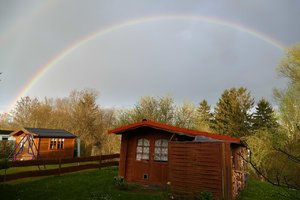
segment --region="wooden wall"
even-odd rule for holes
[[[212,192],[216,198],[231,199],[231,174],[230,159],[231,155],[230,149],[230,145],[225,143],[219,142],[198,143],[192,142],[169,142],[169,177],[171,189],[175,192],[191,193]]]
[[[68,158],[73,158],[74,150],[74,143],[75,139],[73,138],[65,138],[64,141],[64,148],[62,149],[50,149],[50,139],[52,138],[40,138],[34,137],[34,142],[39,152],[39,159],[47,159]],[[31,160],[32,156],[28,153],[28,147],[27,140],[25,146],[25,147],[22,153],[17,156],[18,161],[19,160]],[[24,133],[17,136],[16,137],[16,144],[17,146],[24,135]],[[33,148],[35,155],[37,155],[37,151],[36,153],[34,146]]]
[[[74,143],[75,139],[73,138],[64,138],[64,148],[62,149],[50,149],[50,139],[52,138],[39,138],[39,142],[35,144],[38,146],[40,157],[40,159],[47,159],[66,158],[73,158],[74,150]]]
[[[231,147],[230,143],[222,142],[206,142],[206,143],[186,141],[178,141],[181,136],[171,134],[171,133],[146,127],[142,127],[134,130],[126,131],[122,135],[120,161],[119,164],[119,175],[125,178],[126,181],[131,182],[138,182],[146,184],[165,185],[165,187],[169,181],[171,189],[175,192],[199,194],[201,192],[212,192],[216,198],[227,199],[232,199],[233,184],[232,175]],[[154,140],[160,138],[164,138],[169,140],[168,151],[168,162],[156,162],[153,160]],[[136,152],[137,140],[140,138],[145,138],[150,140],[150,157],[149,161],[136,161]],[[149,180],[143,180],[143,174],[149,174]]]

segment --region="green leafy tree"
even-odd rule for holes
[[[260,99],[255,108],[255,111],[253,115],[253,124],[252,126],[254,130],[263,129],[275,130],[278,128],[278,124],[273,107],[272,106],[266,99],[262,98],[263,99]]]
[[[280,120],[282,127],[289,138],[286,142],[289,144],[300,144],[300,84],[300,44],[298,44],[288,50],[286,56],[282,60],[278,68],[279,74],[289,80],[289,83],[286,89],[279,90],[279,89],[275,90],[274,94],[279,104]]]
[[[250,94],[246,88],[241,87],[239,88],[233,88],[224,91],[216,106],[214,110],[214,122],[213,126],[215,131],[221,134],[234,136],[238,136],[238,137],[247,135],[250,133],[251,121],[252,116],[250,111],[254,104],[254,101]]]
[[[205,131],[211,131],[211,123],[213,116],[212,112],[211,114],[211,109],[206,100],[204,100],[200,102],[198,107],[196,111],[196,116],[195,125],[198,130]]]
[[[80,136],[81,140],[87,145],[91,146],[91,155],[95,154],[94,152],[96,148],[101,148],[101,137],[102,135],[98,128],[99,128],[100,124],[99,120],[100,112],[98,105],[96,103],[96,99],[98,94],[94,91],[90,90],[85,90],[81,91],[73,91],[71,95],[72,101],[75,102],[73,107],[72,118],[73,122],[74,132],[78,136]]]
[[[155,98],[156,97],[146,96],[145,97],[141,97],[137,104],[136,104],[134,108],[130,109],[124,109],[119,111],[118,118],[118,126],[122,125],[141,121],[144,119],[161,122],[171,124],[173,124],[175,112],[175,107],[173,98],[169,97],[170,96]]]
[[[38,120],[34,115],[34,113],[36,113],[40,104],[40,103],[37,98],[31,99],[29,96],[22,98],[18,101],[14,110],[13,111],[13,120],[21,127],[37,127],[38,122],[36,121]]]
[[[179,127],[186,128],[195,129],[195,122],[194,124],[196,117],[196,108],[194,104],[187,102],[185,102],[181,105],[177,106],[176,113],[174,118],[175,120],[174,124]]]
[[[269,129],[255,131],[254,135],[247,138],[247,142],[253,153],[252,155],[253,161],[252,165],[256,166],[256,171],[268,181],[275,185],[293,188],[300,190],[300,178],[299,174],[300,154],[300,125],[299,127],[300,116],[300,44],[289,49],[286,55],[282,60],[278,67],[279,74],[289,80],[287,87],[284,89],[277,89],[274,91],[274,95],[278,103],[279,110],[278,111],[278,119],[279,125],[277,134],[272,134]],[[289,199],[296,199],[298,198],[292,197]]]

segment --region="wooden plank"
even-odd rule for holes
[[[197,193],[203,191],[208,191],[213,192],[216,198],[221,197],[222,195],[222,161],[220,152],[221,144],[223,143],[188,143],[188,145],[183,143],[172,143],[172,142],[168,144],[170,149],[169,162],[169,179],[171,183],[171,189],[176,192],[180,191],[183,192]]]

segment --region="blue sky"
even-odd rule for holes
[[[208,20],[192,20],[188,19],[168,20],[156,20],[123,27],[92,39],[70,52],[58,62],[54,63],[48,71],[35,82],[24,95],[41,99],[45,97],[65,97],[74,89],[92,88],[100,92],[99,104],[106,107],[125,107],[134,105],[139,98],[146,95],[157,96],[172,95],[178,103],[186,100],[197,103],[204,99],[214,106],[224,89],[243,86],[249,89],[257,101],[262,96],[272,101],[272,90],[277,87],[284,88],[284,80],[278,77],[275,69],[284,54],[283,50],[252,34],[240,30],[236,27],[224,26],[222,22],[228,22],[237,26],[244,27],[251,32],[259,33],[285,46],[290,46],[300,41],[300,4],[298,0],[230,1],[165,1],[144,1],[136,0],[112,1],[68,1],[26,1],[1,0],[0,5],[0,72],[2,72],[0,86],[0,112],[8,111],[23,89],[45,65],[67,48],[78,43],[91,34],[130,21],[159,16],[196,16],[208,19],[215,19],[220,23],[213,23]]]

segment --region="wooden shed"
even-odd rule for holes
[[[13,155],[14,160],[23,160],[42,159],[46,159],[69,158],[73,158],[74,150],[74,143],[76,136],[69,132],[64,130],[58,129],[33,128],[25,128],[23,129],[17,130],[11,133],[10,135],[16,138],[15,146],[14,150]]]
[[[176,192],[197,194],[200,192],[212,192],[216,198],[231,199],[236,197],[245,185],[245,174],[244,170],[245,164],[240,156],[245,154],[246,149],[240,139],[227,136],[187,129],[151,121],[144,121],[120,127],[108,132],[122,135],[119,169],[119,175],[129,182],[137,182],[145,184],[165,186],[169,185],[170,189]]]

